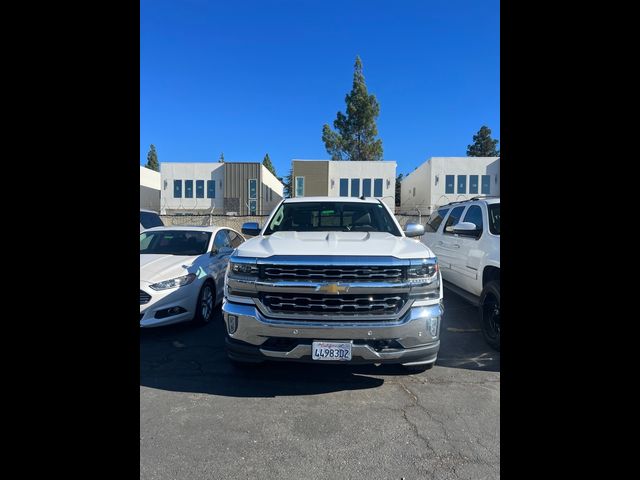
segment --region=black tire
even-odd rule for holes
[[[490,281],[484,288],[481,295],[481,320],[482,332],[486,342],[495,350],[500,351],[500,281]]]
[[[194,324],[199,325],[204,325],[210,322],[214,315],[216,294],[215,287],[212,281],[206,281],[202,287],[198,296],[196,307],[196,313],[193,320]]]
[[[431,369],[433,366],[435,362],[432,362],[432,363],[416,365],[403,365],[404,369],[411,373],[421,373]]]

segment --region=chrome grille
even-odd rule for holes
[[[140,305],[142,305],[147,303],[150,301],[151,297],[149,294],[141,290],[140,291]]]
[[[406,294],[352,294],[327,296],[323,294],[287,294],[283,293],[273,294],[262,294],[262,302],[269,310],[275,313],[313,313],[339,315],[392,315],[398,313],[407,300]]]
[[[403,267],[367,266],[342,266],[338,267],[324,266],[292,266],[266,265],[262,267],[262,278],[271,279],[302,280],[309,279],[338,280],[400,280],[404,277]]]

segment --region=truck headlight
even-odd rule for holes
[[[196,273],[189,273],[187,275],[156,283],[148,286],[155,290],[162,290],[171,288],[175,288],[187,285],[193,282],[196,277]]]
[[[254,276],[258,276],[258,266],[254,263],[247,263],[229,262],[229,271],[231,274]]]
[[[433,259],[425,259],[411,262],[411,264],[408,268],[408,282],[425,283],[429,284],[435,281],[437,283],[439,278],[438,273],[438,266],[437,261],[434,257]]]

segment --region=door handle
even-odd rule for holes
[[[451,244],[451,247],[454,248],[460,248],[460,245],[458,244]]]
[[[444,242],[440,241],[439,242],[438,240],[437,245],[444,245]]]

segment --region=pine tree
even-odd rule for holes
[[[159,163],[157,157],[157,153],[154,144],[150,144],[150,149],[147,155],[147,163],[145,166],[150,169],[155,171],[159,171]]]
[[[287,176],[285,176],[283,181],[282,182],[284,185],[284,190],[283,192],[284,198],[290,198],[292,197],[293,189],[293,168],[290,168],[289,173]]]
[[[478,157],[495,157],[500,156],[500,151],[496,149],[496,145],[500,141],[491,139],[491,130],[486,126],[482,126],[476,135],[473,136],[474,143],[472,145],[468,145],[467,150],[467,156]]]
[[[328,152],[334,160],[347,160],[360,161],[381,160],[383,155],[382,140],[375,138],[378,134],[376,120],[379,114],[379,105],[374,95],[369,95],[366,86],[361,59],[357,55],[354,67],[353,83],[351,92],[346,95],[346,115],[339,111],[333,124],[336,131],[333,131],[326,123],[323,127],[322,139]]]
[[[262,164],[277,178],[275,167],[273,165],[271,161],[268,153],[266,153]]]
[[[219,163],[225,163],[225,161],[224,156],[223,151],[220,155],[218,162]]]

